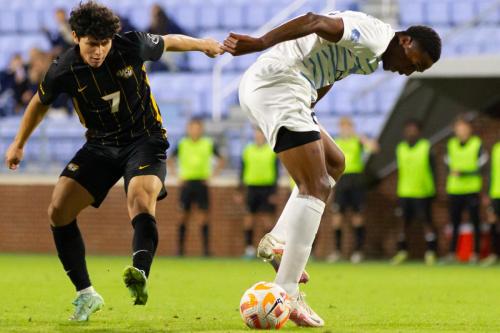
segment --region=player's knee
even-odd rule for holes
[[[49,206],[48,209],[47,213],[48,213],[49,220],[53,226],[61,226],[65,225],[69,223],[73,220],[72,218],[67,215],[69,215],[62,205],[56,201],[52,201]]]
[[[152,210],[152,206],[154,205],[155,200],[153,196],[144,191],[140,191],[131,196],[128,201],[128,207],[130,211],[134,214],[147,213],[151,214]]]
[[[329,195],[331,191],[331,187],[329,179],[327,174],[326,174],[313,181],[308,182],[304,182],[299,185],[299,193],[302,195],[309,195],[317,198],[325,202],[326,202]]]
[[[345,168],[345,156],[340,150],[335,153],[333,157],[332,157],[327,160],[327,168],[328,174],[332,177],[337,181],[338,181],[344,172]]]

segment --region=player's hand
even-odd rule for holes
[[[8,168],[12,170],[16,170],[17,169],[19,164],[23,158],[24,152],[22,148],[19,148],[16,142],[13,142],[9,147],[5,155],[5,163]]]
[[[262,38],[255,38],[248,35],[235,34],[231,32],[225,40],[223,44],[223,49],[228,52],[234,56],[237,56],[260,51],[264,50],[265,46]]]
[[[219,42],[211,38],[205,38],[204,41],[204,46],[202,52],[203,52],[209,57],[214,58],[219,55],[221,55],[225,52],[222,46]]]

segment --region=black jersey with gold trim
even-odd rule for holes
[[[88,141],[105,145],[121,146],[126,145],[138,137],[162,131],[162,118],[157,104],[152,94],[144,65],[145,61],[150,60],[154,61],[160,58],[164,50],[164,43],[161,36],[140,32],[131,31],[121,35],[115,35],[112,41],[112,46],[103,64],[97,68],[93,68],[85,63],[81,58],[78,45],[64,52],[61,56],[54,60],[38,88],[38,94],[43,104],[50,105],[59,94],[66,93],[72,98],[73,104],[82,124],[87,128],[86,136]]]

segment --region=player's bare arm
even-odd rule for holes
[[[222,46],[219,42],[211,38],[206,38],[200,39],[178,34],[164,35],[163,38],[165,47],[165,51],[199,51],[204,53],[209,57],[213,58],[224,53]]]
[[[311,12],[293,19],[285,23],[270,31],[261,37],[257,38],[245,35],[230,33],[224,42],[223,49],[235,56],[261,51],[271,47],[278,43],[299,38],[314,33],[331,42],[337,42],[341,39],[344,29],[343,19],[317,14]]]
[[[26,143],[31,134],[43,119],[47,112],[49,106],[42,104],[38,95],[39,94],[35,94],[28,105],[21,122],[20,127],[14,140],[9,147],[5,156],[5,163],[8,168],[15,171],[20,162],[23,158],[23,150]]]
[[[319,89],[317,89],[317,97],[316,101],[311,104],[311,108],[314,108],[317,103],[328,93],[333,86],[333,85],[334,84],[323,87]]]

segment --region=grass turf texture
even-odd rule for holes
[[[249,332],[239,316],[238,305],[244,290],[259,280],[272,281],[274,275],[269,265],[256,261],[157,258],[153,266],[149,284],[150,298],[146,307],[133,306],[121,279],[122,270],[131,261],[126,257],[90,256],[87,260],[93,284],[106,301],[104,310],[92,316],[88,323],[74,323],[66,321],[73,309],[72,303],[75,293],[56,256],[34,255],[5,255],[0,255],[0,284],[2,288],[2,300],[0,304],[0,332]],[[385,263],[367,263],[355,266],[348,264],[330,265],[313,261],[308,267],[312,280],[303,290],[308,294],[308,302],[325,319],[326,327],[311,331],[323,332],[500,332],[500,267],[487,268],[473,267],[465,265],[426,267],[421,264],[409,264],[394,268]],[[288,322],[282,331],[305,331]]]

